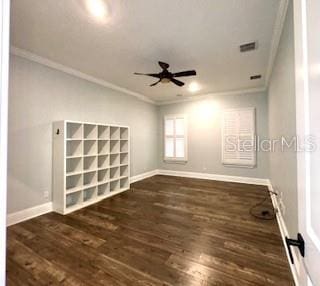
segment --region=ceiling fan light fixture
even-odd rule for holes
[[[163,78],[159,81],[161,81],[161,83],[169,83],[170,81],[170,79],[168,78]]]
[[[200,85],[196,82],[191,82],[189,85],[188,90],[189,88],[189,91],[193,93],[199,91],[200,89]]]
[[[86,0],[86,7],[90,14],[96,19],[100,21],[105,21],[107,18],[109,13],[108,8],[104,0]]]

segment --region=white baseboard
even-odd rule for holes
[[[26,220],[45,214],[53,211],[53,206],[52,202],[49,202],[44,204],[33,207],[10,214],[7,214],[7,226],[13,225]]]
[[[193,178],[204,179],[220,181],[230,182],[243,183],[248,184],[263,185],[268,186],[269,184],[269,180],[267,179],[254,178],[246,177],[233,176],[223,175],[204,173],[193,172],[177,171],[168,170],[160,169],[159,171],[158,169],[158,174],[162,175],[175,176]]]
[[[130,183],[132,183],[157,175],[163,175],[184,177],[204,179],[221,181],[232,182],[261,185],[268,185],[270,184],[268,179],[263,179],[242,177],[230,176],[211,174],[192,172],[187,172],[167,170],[160,170],[156,169],[154,170],[137,175],[130,178]],[[52,202],[44,204],[13,213],[7,215],[7,226],[9,226],[41,215],[49,212],[53,211],[53,206]]]
[[[278,200],[274,194],[270,194],[271,196],[272,203],[276,211],[276,216],[281,235],[286,253],[288,261],[293,277],[296,286],[300,286],[299,279],[299,275],[301,267],[300,262],[301,264],[300,255],[297,254],[296,249],[291,248],[293,254],[294,264],[291,263],[288,250],[286,246],[285,237],[290,237],[284,220],[282,215],[280,211]],[[270,181],[269,182],[268,187],[270,191],[274,191],[274,190]]]
[[[7,226],[10,226],[24,221],[44,214],[53,211],[53,204],[54,203],[51,202],[33,207],[13,213],[7,215]],[[131,177],[130,182],[133,183],[147,178],[156,175],[158,172],[158,170],[154,170],[149,172],[144,173]]]
[[[130,178],[130,183],[134,183],[138,181],[140,181],[147,178],[154,176],[158,174],[158,170],[157,169],[147,172],[134,176]]]

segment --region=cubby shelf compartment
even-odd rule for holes
[[[120,151],[120,141],[118,140],[111,140],[110,143],[110,153],[112,154],[119,153]]]
[[[99,155],[98,158],[98,166],[99,170],[101,168],[105,168],[109,167],[109,155]]]
[[[66,124],[67,135],[67,139],[82,139],[83,125],[80,123],[73,123],[71,122]]]
[[[109,169],[102,169],[104,170],[99,170],[98,173],[98,181],[99,183],[103,182],[107,182],[109,179]]]
[[[108,140],[110,137],[110,131],[109,126],[107,126],[99,125],[98,128],[98,138],[101,139]]]
[[[54,123],[53,130],[53,203],[54,211],[62,214],[66,214],[82,208],[127,190],[130,188],[130,131],[128,127],[124,126],[117,126],[110,124],[101,124],[63,120]]]
[[[109,153],[109,141],[107,140],[99,140],[98,143],[98,154],[105,154]]]
[[[129,160],[129,156],[128,153],[121,153],[120,156],[120,163],[121,165],[126,164],[128,164]]]
[[[120,128],[120,139],[128,140],[129,138],[129,132],[128,128]]]
[[[68,175],[76,173],[82,172],[83,168],[82,169],[83,159],[82,157],[76,157],[74,158],[67,158],[66,161],[66,171]]]
[[[128,141],[126,140],[121,140],[120,143],[120,152],[128,152],[128,147],[129,147],[128,145]]]
[[[95,140],[86,140],[88,141],[84,141],[84,153],[82,154],[87,155],[96,155],[97,153],[97,141]]]
[[[98,137],[98,135],[97,126],[92,124],[85,124],[83,125],[84,131],[84,139],[97,139]]]
[[[84,171],[88,171],[97,169],[97,157],[95,156],[87,156],[89,157],[84,157],[83,160],[83,169]]]
[[[129,188],[129,180],[126,176],[125,178],[121,178],[120,181],[120,189]]]
[[[114,167],[110,168],[110,179],[113,180],[111,179],[116,179],[120,177],[120,167]]]
[[[118,166],[120,163],[120,155],[118,154],[110,154],[110,167],[114,166]]]
[[[81,203],[82,199],[82,191],[78,191],[78,192],[71,193],[66,195],[66,208],[70,208],[80,203]]]
[[[110,139],[115,140],[119,140],[120,138],[120,128],[118,127],[112,127],[111,125],[110,130]]]
[[[96,186],[92,187],[91,187],[83,190],[83,202],[87,202],[91,200],[94,200],[96,196],[97,188]]]
[[[77,175],[66,176],[66,192],[71,191],[77,188],[82,187],[82,174],[75,174]]]
[[[91,172],[88,172],[83,174],[83,184],[85,187],[95,185],[97,184],[97,172],[95,171]]]
[[[120,180],[113,180],[115,181],[111,181],[110,184],[110,192],[115,192],[120,190]]]
[[[80,156],[82,153],[83,144],[82,140],[73,140],[71,141],[67,141],[66,144],[66,155],[69,156]]]
[[[120,176],[123,177],[127,177],[128,175],[128,171],[129,167],[126,165],[122,165],[124,166],[120,166]]]
[[[104,183],[106,184],[102,184],[98,186],[98,188],[97,195],[99,196],[103,196],[108,194],[110,190],[109,187],[109,183]]]

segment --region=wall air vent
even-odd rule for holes
[[[248,43],[240,45],[240,52],[246,52],[250,51],[255,50],[257,46],[256,43],[257,42],[252,42]]]
[[[253,75],[255,76],[251,76],[250,79],[251,80],[261,79],[262,76],[260,75]]]

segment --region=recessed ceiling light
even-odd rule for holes
[[[104,0],[86,0],[86,6],[88,10],[94,17],[100,21],[102,21],[106,19],[108,15],[108,8]]]
[[[196,92],[200,90],[200,87],[198,83],[196,82],[192,82],[188,85],[190,86],[188,87],[190,92]]]

